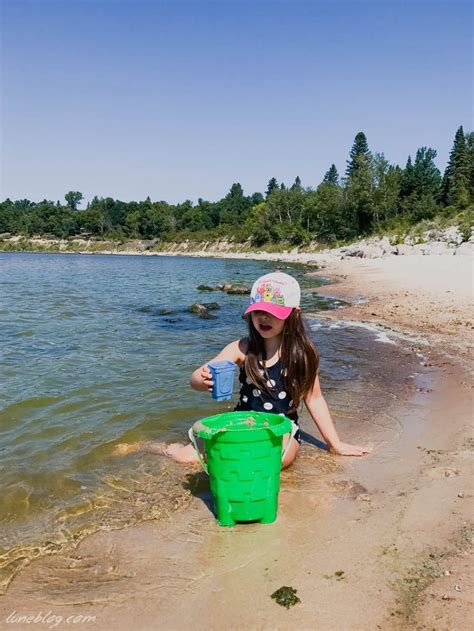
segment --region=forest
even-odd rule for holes
[[[442,218],[454,218],[468,239],[474,215],[474,132],[465,133],[462,126],[456,131],[447,166],[442,175],[435,162],[437,151],[429,147],[420,147],[413,158],[409,155],[404,168],[390,163],[382,153],[371,153],[365,133],[360,132],[355,136],[346,165],[344,174],[339,174],[334,164],[330,165],[321,183],[316,186],[305,185],[298,176],[290,185],[271,177],[264,191],[246,195],[240,183],[233,183],[225,197],[217,201],[207,201],[201,198],[195,203],[189,200],[176,204],[150,200],[125,202],[108,197],[94,197],[85,209],[78,208],[84,196],[78,191],[67,191],[63,202],[47,200],[38,201],[5,199],[0,205],[0,234],[65,238],[80,236],[125,241],[131,239],[156,239],[172,242],[186,238],[211,240],[225,238],[259,247],[269,243],[287,243],[297,246],[313,241],[329,244],[346,242],[362,236],[392,232],[406,233],[416,223]]]

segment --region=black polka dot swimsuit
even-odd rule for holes
[[[250,411],[267,412],[284,415],[293,421],[298,427],[298,416],[297,412],[288,413],[293,403],[289,394],[285,390],[281,375],[281,360],[279,359],[277,363],[267,368],[269,392],[260,390],[250,379],[246,374],[245,368],[243,364],[240,369],[239,379],[240,385],[240,398],[234,411]],[[298,429],[295,435],[295,439],[299,442],[301,442],[300,430]],[[263,374],[263,367],[260,372]]]

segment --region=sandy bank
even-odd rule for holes
[[[460,355],[467,360],[471,359],[474,340],[473,299],[474,261],[473,257],[439,256],[418,256],[392,257],[377,259],[356,259],[333,261],[322,271],[314,274],[331,278],[334,284],[316,289],[321,295],[345,297],[352,305],[329,315],[330,317],[374,323],[423,337],[429,343],[433,350],[442,355],[444,351]]]

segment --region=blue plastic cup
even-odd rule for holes
[[[221,401],[231,399],[232,395],[235,370],[237,366],[234,362],[227,360],[219,360],[208,363],[208,366],[211,373],[213,381],[212,398],[218,401]]]

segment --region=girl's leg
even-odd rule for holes
[[[290,438],[292,434],[286,434],[283,438],[283,449],[285,449],[289,439],[291,443],[286,453],[282,463],[282,470],[288,467],[292,464],[296,457],[299,449],[299,445],[298,441],[294,438]]]
[[[184,445],[180,443],[173,443],[168,445],[164,443],[140,442],[130,444],[124,443],[117,445],[112,455],[117,456],[122,456],[141,451],[145,451],[151,453],[168,456],[181,463],[195,463],[199,462],[198,456],[192,444]]]
[[[199,463],[199,458],[192,444],[184,445],[180,443],[173,443],[166,446],[163,453],[168,456],[172,458],[176,461],[182,463]]]

